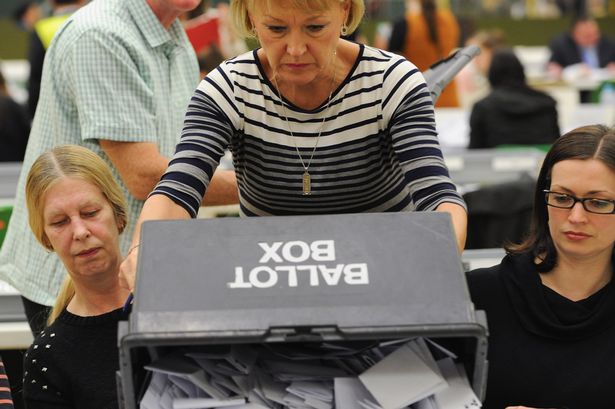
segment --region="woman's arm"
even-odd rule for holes
[[[467,212],[463,207],[456,203],[445,202],[440,204],[436,209],[436,211],[441,212],[446,212],[450,214],[452,219],[452,222],[456,238],[457,239],[458,249],[460,253],[464,250],[467,233]]]
[[[157,194],[149,197],[145,202],[142,210],[136,224],[132,240],[131,246],[126,257],[120,266],[119,278],[121,286],[133,292],[136,277],[138,250],[138,246],[140,242],[140,236],[141,226],[143,222],[151,220],[186,219],[191,219],[188,211],[165,195]]]

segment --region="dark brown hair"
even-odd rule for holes
[[[550,188],[552,168],[558,162],[571,159],[598,159],[615,173],[615,128],[599,125],[591,125],[574,129],[557,139],[545,157],[536,184],[534,198],[532,219],[530,229],[526,238],[522,243],[505,246],[507,252],[516,254],[525,253],[530,253],[536,258],[541,260],[538,264],[538,271],[547,272],[555,267],[557,260],[557,253],[549,232],[547,207],[543,190]]]

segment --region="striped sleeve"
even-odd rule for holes
[[[465,203],[451,180],[441,152],[436,130],[434,109],[430,93],[422,75],[414,65],[404,59],[392,65],[384,76],[383,95],[383,115],[388,124],[396,155],[404,172],[406,181],[411,191],[416,210],[434,210],[440,203],[449,202],[458,204],[465,208]]]
[[[188,107],[180,140],[167,170],[154,190],[150,195],[159,194],[165,195],[184,208],[192,217],[196,217],[207,187],[229,143],[233,130],[233,126],[227,114],[229,109],[237,114],[236,107],[232,104],[230,85],[227,81],[216,81],[206,77],[195,92]],[[222,78],[222,72],[219,68],[218,76]],[[221,102],[226,105],[225,109],[220,106]]]

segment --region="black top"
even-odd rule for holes
[[[30,130],[30,120],[24,108],[22,107],[11,98],[0,94],[0,162],[18,162],[23,161]]]
[[[551,53],[550,61],[558,64],[564,67],[582,62],[582,58],[581,51],[569,33],[565,33],[556,37],[550,42],[549,46]],[[600,67],[606,67],[609,62],[615,62],[615,42],[603,36],[600,39],[597,45],[597,51]]]
[[[487,395],[483,409],[502,409],[509,405],[522,405],[540,408],[594,409],[615,408],[615,350],[613,346],[615,338],[615,296],[612,282],[585,300],[574,302],[543,286],[530,255],[508,255],[499,266],[468,272],[468,282],[473,302],[477,309],[486,311],[489,328]]]
[[[128,319],[122,308],[102,315],[90,317],[81,317],[64,310],[54,323],[43,331],[34,341],[26,353],[24,359],[24,400],[27,408],[48,409],[114,409],[118,407],[115,373],[119,368],[119,358],[117,344],[117,333],[118,321]]]
[[[499,145],[514,144],[551,144],[559,135],[558,119],[555,100],[546,94],[525,86],[511,86],[505,85],[495,89],[486,97],[475,104],[472,110],[470,118],[470,126],[471,130],[469,148],[473,149],[484,148],[492,148]]]

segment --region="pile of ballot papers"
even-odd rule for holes
[[[140,402],[140,409],[186,409],[209,408],[242,409],[286,408],[293,409],[474,409],[482,407],[468,381],[463,365],[457,361],[455,354],[427,338],[414,338],[384,342],[374,341],[240,344],[219,345],[179,348],[145,366],[149,373],[149,384]]]

